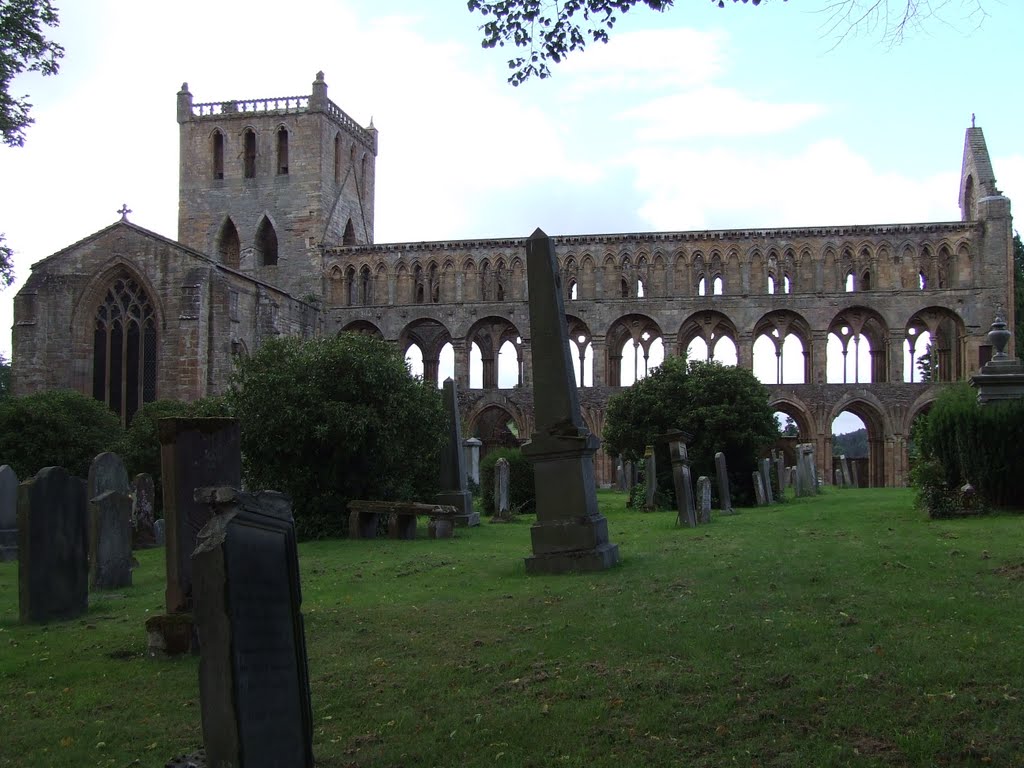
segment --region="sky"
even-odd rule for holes
[[[1012,200],[1024,186],[1024,148],[1017,140],[1024,122],[1024,104],[1012,90],[1024,63],[1018,32],[1024,28],[1024,4],[1014,0],[980,0],[985,14],[969,13],[975,1],[939,3],[941,16],[909,31],[901,45],[888,44],[881,26],[833,29],[824,0],[771,0],[758,6],[683,0],[663,15],[638,7],[619,20],[607,45],[592,45],[553,67],[553,77],[514,88],[507,83],[509,50],[480,47],[482,16],[468,13],[464,0],[289,0],[203,0],[151,3],[126,0],[56,0],[62,24],[50,35],[67,49],[57,77],[27,73],[13,80],[12,94],[28,94],[34,119],[23,148],[0,147],[0,230],[14,249],[18,282],[0,297],[0,327],[10,329],[13,297],[35,262],[116,221],[122,202],[131,209],[131,222],[176,238],[178,148],[175,94],[185,81],[197,102],[309,94],[316,71],[324,70],[330,99],[360,123],[377,127],[376,241],[383,242],[526,236],[539,226],[552,235],[642,231],[802,226],[959,220],[957,193],[965,131],[974,113],[986,136],[999,188]],[[10,356],[10,336],[0,333],[0,353]]]

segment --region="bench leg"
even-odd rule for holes
[[[416,538],[417,522],[417,516],[413,514],[390,513],[388,521],[388,527],[389,537],[393,539],[406,540],[412,540]]]

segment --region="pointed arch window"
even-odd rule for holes
[[[342,246],[351,246],[356,244],[356,240],[355,236],[354,227],[351,219],[348,219],[345,228],[342,239]]]
[[[264,217],[257,229],[255,244],[258,258],[257,263],[261,266],[274,266],[278,264],[278,240],[273,226],[268,219]]]
[[[373,284],[371,272],[369,266],[364,265],[360,272],[360,288],[361,304],[368,307],[374,303],[373,290]]]
[[[219,130],[215,130],[212,139],[212,152],[213,178],[221,181],[224,177],[224,136]]]
[[[256,133],[251,129],[247,129],[243,135],[243,172],[244,178],[255,178],[256,154]]]
[[[217,248],[221,263],[229,267],[236,269],[240,267],[240,239],[236,229],[232,221],[229,219],[224,223],[218,236]]]
[[[155,313],[146,292],[137,281],[125,272],[115,278],[95,313],[93,361],[93,396],[118,414],[123,424],[127,424],[141,405],[156,399],[157,334]]]
[[[287,128],[281,126],[277,132],[277,175],[287,175],[289,172],[289,134]]]

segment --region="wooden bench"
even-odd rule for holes
[[[349,502],[349,539],[370,539],[376,537],[379,523],[383,515],[387,521],[388,537],[394,539],[411,540],[416,538],[417,518],[422,515],[429,517],[428,534],[429,538],[452,538],[454,529],[456,510],[454,506],[411,502],[353,500]]]

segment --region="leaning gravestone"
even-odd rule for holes
[[[19,486],[18,507],[19,562],[19,612],[22,623],[44,623],[54,620],[72,619],[86,612],[88,605],[88,541],[85,481],[70,475],[62,467],[47,467]]]
[[[17,504],[19,481],[13,469],[7,465],[2,465],[0,469],[0,562],[12,561],[17,559],[18,547]]]
[[[681,526],[696,527],[698,521],[694,505],[691,477],[691,463],[688,457],[686,441],[692,438],[692,435],[681,430],[671,430],[658,439],[667,442],[672,470],[674,488],[676,496],[677,516],[677,524]]]
[[[771,482],[771,463],[770,459],[766,458],[762,460],[760,470],[761,470],[762,482],[766,503],[768,505],[774,504],[774,497]]]
[[[852,475],[850,469],[848,460],[845,454],[840,455],[840,466],[842,473],[843,483],[844,487],[852,487]]]
[[[509,500],[510,468],[508,460],[500,457],[495,463],[494,470],[494,500],[495,518],[505,522],[511,518],[511,513]]]
[[[722,514],[734,514],[735,512],[731,503],[731,497],[725,455],[721,452],[716,452],[715,457],[716,475],[719,491],[720,510]]]
[[[706,524],[711,522],[711,484],[710,479],[706,476],[700,476],[697,481],[697,495],[699,502],[699,508],[698,519],[701,524]]]
[[[132,483],[133,490],[132,497],[132,512],[133,538],[132,545],[134,549],[145,549],[157,546],[156,536],[154,528],[155,522],[155,493],[153,477],[146,472],[136,475]]]
[[[132,534],[131,517],[131,499],[127,494],[112,490],[108,490],[89,500],[89,516],[90,588],[104,590],[125,588],[132,585],[131,566],[132,562],[131,547]]]
[[[857,488],[861,487],[860,483],[859,462],[855,460],[851,465],[852,481],[852,487]]]
[[[456,510],[455,521],[458,526],[479,526],[479,514],[474,510],[472,496],[468,490],[460,423],[457,388],[456,382],[449,377],[443,384],[443,398],[446,417],[446,439],[441,450],[440,473],[440,484],[441,492],[436,495],[436,504],[453,506]]]
[[[197,489],[195,499],[213,508],[211,516],[200,533],[193,557],[193,591],[196,623],[200,639],[199,685],[206,764],[213,766],[279,766],[283,768],[311,768],[312,764],[312,715],[296,541],[289,499],[273,491],[252,495],[224,487]]]
[[[111,490],[126,494],[130,493],[131,489],[127,472],[121,459],[117,454],[110,452],[105,452],[96,456],[90,466],[87,481],[87,499],[91,500],[105,492]]]
[[[752,475],[756,504],[758,506],[763,506],[767,505],[767,499],[763,483],[762,473],[759,471],[754,471]]]
[[[584,426],[570,353],[562,287],[553,242],[538,228],[527,241],[527,270],[532,357],[535,428],[530,441],[522,447],[522,453],[533,466],[534,474],[537,522],[531,529],[532,556],[526,559],[527,573],[557,573],[604,570],[618,563],[618,546],[609,542],[607,520],[598,509],[593,457],[601,442]]]

